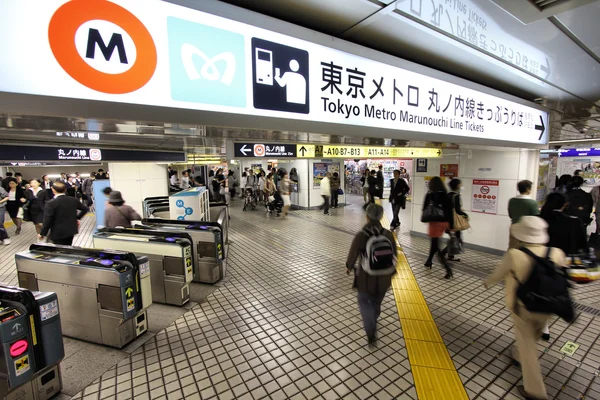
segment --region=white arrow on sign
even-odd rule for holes
[[[245,143],[242,147],[241,149],[240,147],[240,153],[241,151],[244,156],[246,156],[248,151],[249,152],[253,151],[254,150],[247,148],[246,147]]]

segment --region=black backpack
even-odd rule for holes
[[[364,228],[363,232],[368,238],[365,248],[365,253],[362,259],[361,267],[367,274],[375,276],[388,275],[394,274],[396,270],[397,257],[392,243],[383,233],[383,229],[379,230],[375,229],[371,230]]]
[[[517,298],[523,302],[527,310],[531,312],[551,314],[557,315],[567,322],[573,321],[575,315],[572,301],[569,292],[570,285],[564,268],[558,268],[553,261],[549,257],[551,249],[549,246],[546,256],[542,258],[535,255],[528,249],[523,247],[518,249],[535,260],[531,274],[527,280],[522,283],[513,275],[518,284]]]

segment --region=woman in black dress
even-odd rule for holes
[[[41,187],[41,183],[36,178],[30,181],[30,187],[27,191],[27,197],[29,208],[28,212],[31,220],[34,224],[38,234],[40,233],[43,225],[44,209],[45,204],[47,200],[46,191]]]
[[[9,200],[7,202],[6,209],[8,213],[16,227],[16,231],[15,234],[19,235],[21,231],[22,219],[23,215],[22,210],[23,205],[25,204],[27,200],[26,195],[24,191],[18,183],[18,182],[15,178],[11,178],[8,184],[9,188],[8,192],[8,196]]]

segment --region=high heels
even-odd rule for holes
[[[426,267],[431,269],[433,264],[432,263],[431,261],[427,261],[424,265]]]

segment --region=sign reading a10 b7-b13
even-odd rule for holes
[[[469,137],[535,144],[547,143],[548,114],[536,108],[369,59],[267,30],[156,0],[44,0],[0,0],[0,54],[10,55],[10,61],[0,64],[0,91],[220,112],[429,133],[454,137]]]

